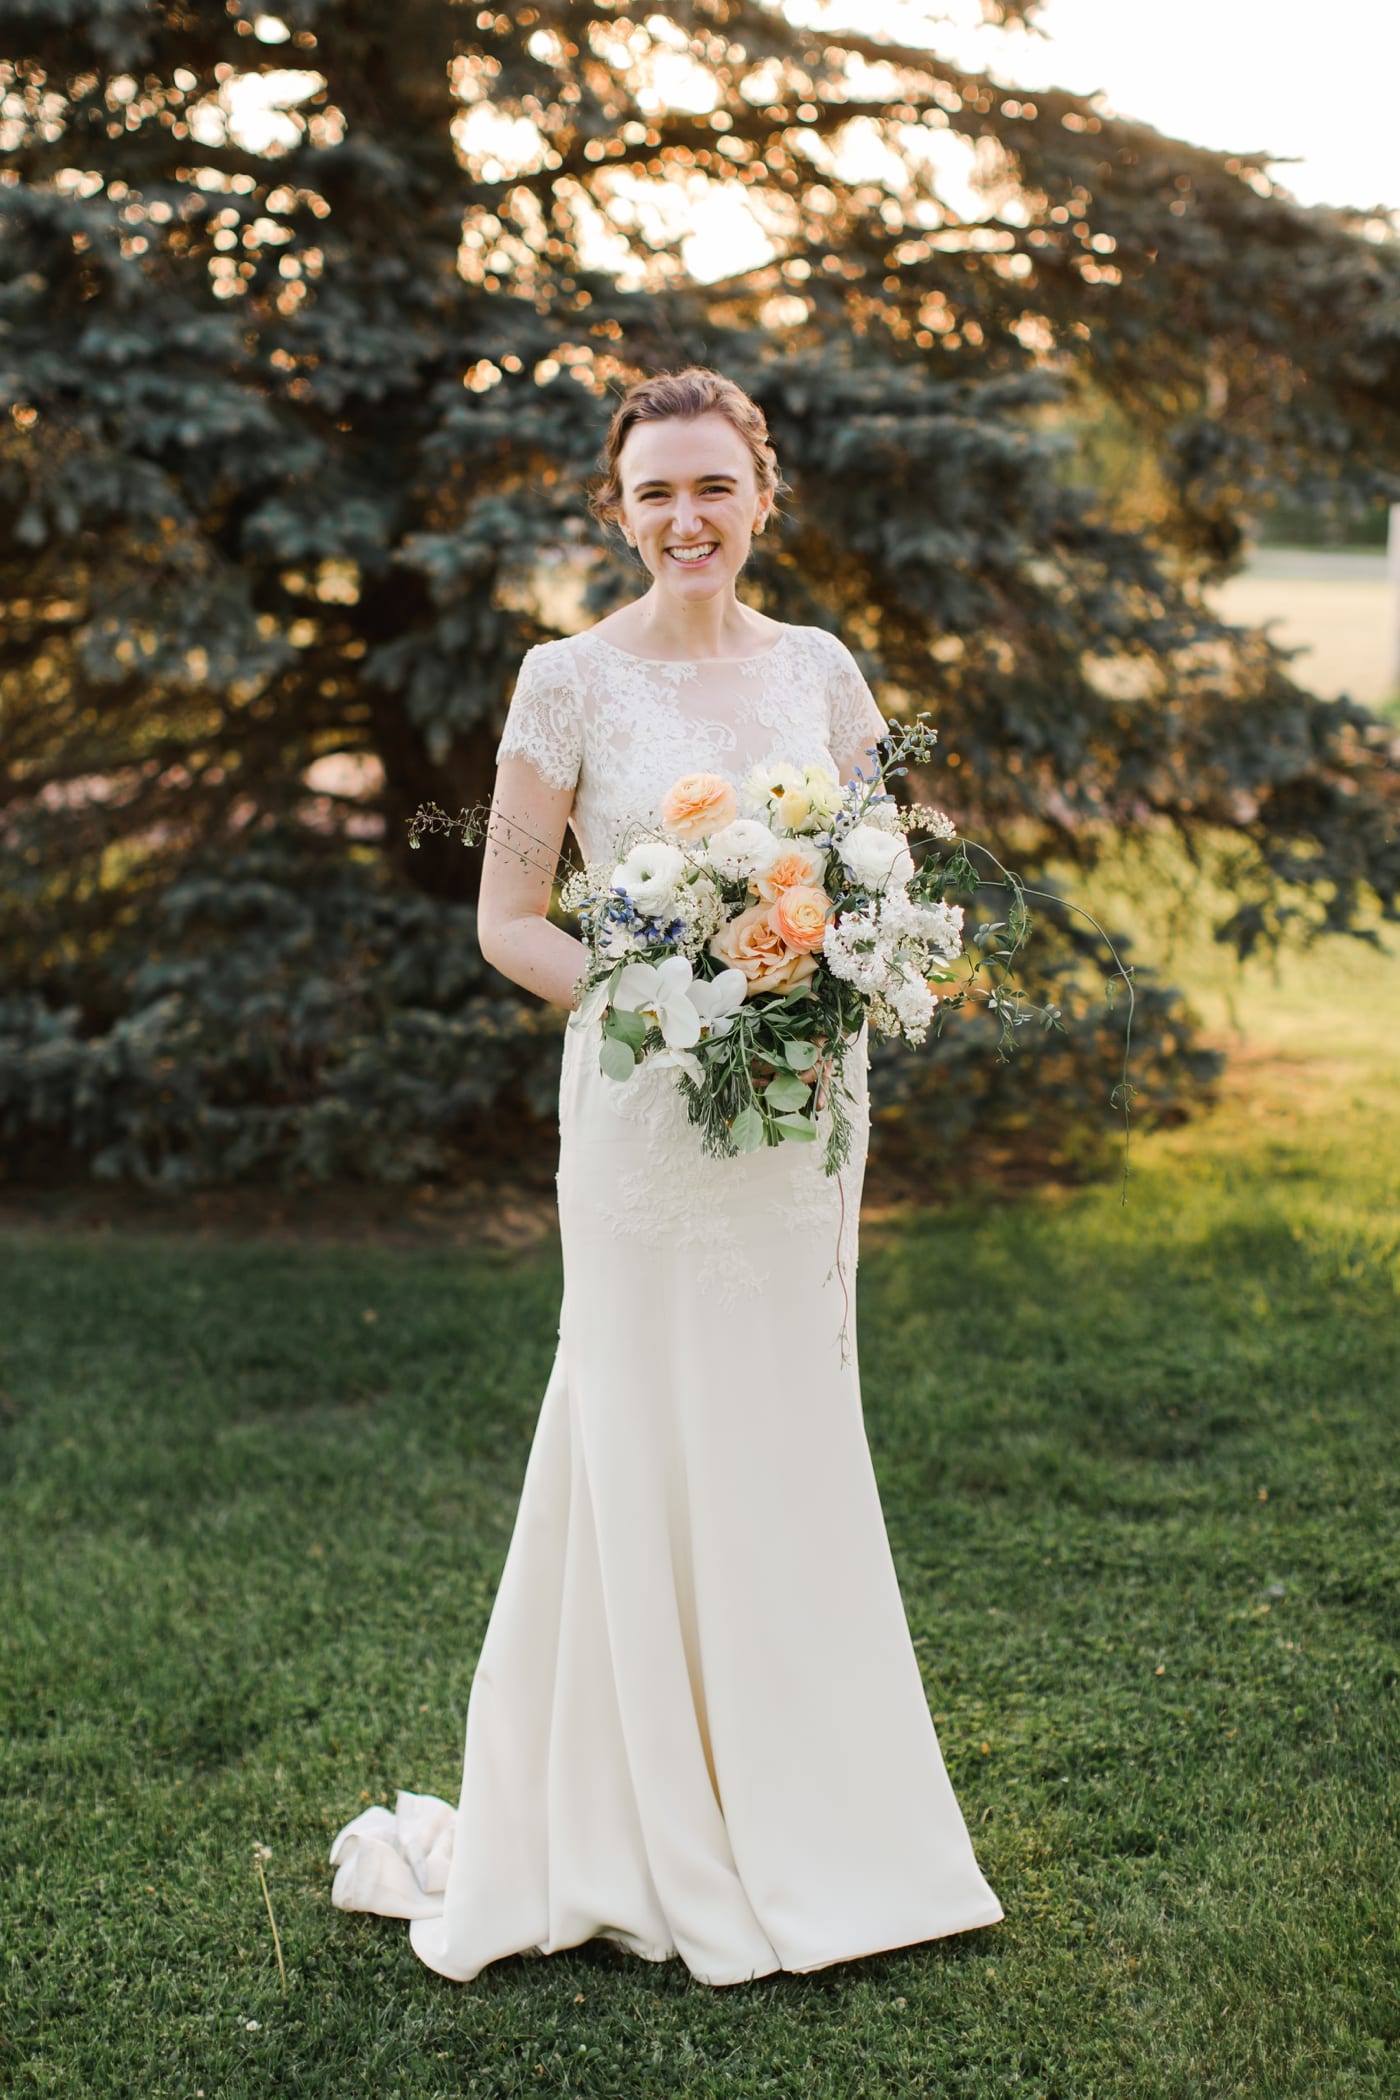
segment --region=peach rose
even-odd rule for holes
[[[815,955],[793,949],[785,941],[773,918],[773,907],[761,904],[747,908],[719,930],[709,942],[710,951],[728,966],[740,969],[748,980],[748,995],[763,991],[781,992],[807,981],[817,969]]]
[[[768,902],[773,902],[785,891],[795,887],[819,884],[824,870],[826,856],[825,851],[805,841],[784,841],[774,862],[753,877],[752,886]]]
[[[680,777],[666,793],[661,804],[662,823],[674,835],[691,842],[701,840],[734,820],[738,805],[736,791],[732,785],[718,776],[704,772]]]
[[[824,890],[810,885],[797,885],[783,891],[770,908],[774,923],[788,946],[803,952],[816,950],[822,945],[831,901]]]

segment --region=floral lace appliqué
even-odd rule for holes
[[[841,767],[844,756],[883,732],[884,722],[848,650],[827,629],[787,626],[777,643],[753,657],[731,661],[653,661],[616,648],[590,631],[535,646],[524,659],[497,754],[529,757],[553,787],[576,783],[571,822],[586,861],[619,857],[639,831],[656,827],[665,790],[684,772],[713,771],[739,785],[755,765],[781,760]]]
[[[503,757],[520,756],[531,762],[549,786],[560,790],[576,785],[583,756],[583,724],[578,692],[565,663],[551,653],[551,644],[540,644],[528,650],[522,660],[505,726],[496,751],[497,764]]]

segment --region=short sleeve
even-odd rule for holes
[[[571,788],[577,784],[583,757],[582,700],[567,655],[557,643],[535,644],[523,657],[495,755],[497,764],[505,757],[521,757],[532,763],[548,786],[557,789]]]
[[[871,769],[870,748],[887,735],[888,725],[850,649],[838,638],[832,635],[828,695],[828,747],[842,777],[858,763],[868,775]]]

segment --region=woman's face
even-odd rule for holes
[[[723,413],[712,411],[692,419],[670,418],[633,425],[624,442],[618,463],[622,492],[621,527],[661,589],[685,599],[707,599],[730,586],[748,558],[752,533],[762,529],[773,503],[770,492],[759,492],[749,446]],[[685,560],[687,550],[700,558]]]

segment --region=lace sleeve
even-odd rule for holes
[[[563,789],[577,785],[583,754],[582,703],[564,656],[551,644],[537,644],[525,653],[517,676],[504,727],[495,755],[497,764],[505,757],[518,756],[530,761],[550,788]]]
[[[888,726],[851,651],[836,637],[832,636],[832,664],[828,687],[828,747],[842,779],[859,763],[868,774],[872,763],[868,749],[887,733]]]

